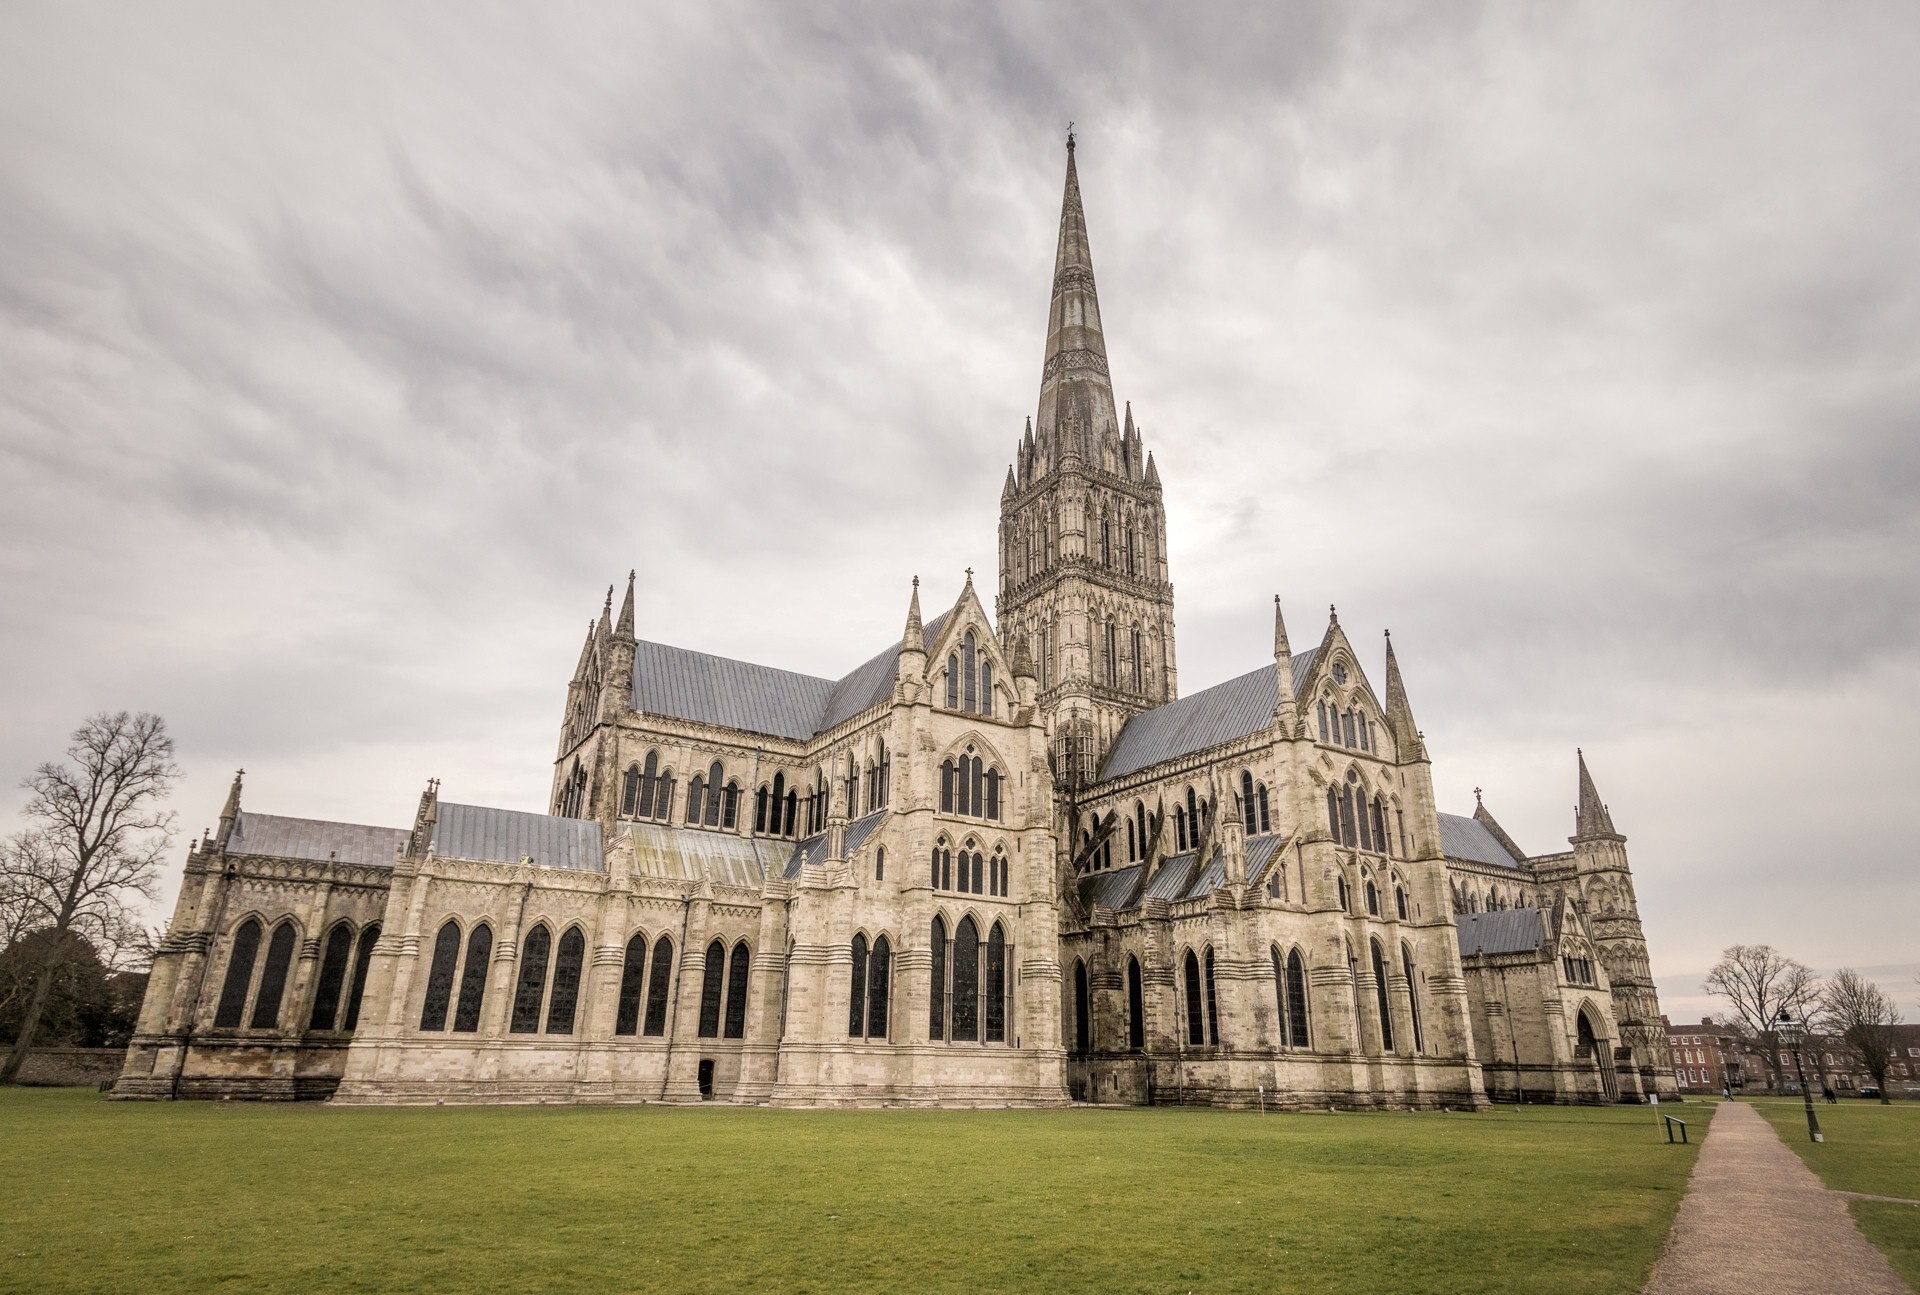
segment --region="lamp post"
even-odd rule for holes
[[[1804,1034],[1804,1023],[1794,1021],[1787,1011],[1781,1010],[1776,1019],[1776,1026],[1783,1044],[1792,1051],[1796,1066],[1796,1073],[1802,1093],[1811,1141],[1818,1144],[1824,1142],[1804,1074],[1800,1049]]]

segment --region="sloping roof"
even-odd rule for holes
[[[539,813],[455,804],[439,802],[432,846],[438,856],[470,860],[516,863],[529,856],[537,866],[600,872],[604,869],[601,830],[598,821],[566,818]]]
[[[837,681],[646,641],[636,642],[632,703],[635,710],[795,740],[806,740],[886,700],[897,674],[898,643],[888,647]],[[938,634],[949,613],[943,613],[926,624],[924,631],[929,642]]]
[[[1450,858],[1512,868],[1525,863],[1506,850],[1495,836],[1478,820],[1470,817],[1439,813],[1438,817],[1443,854]]]
[[[1176,759],[1269,728],[1278,697],[1273,665],[1269,664],[1224,683],[1130,717],[1109,752],[1098,777],[1102,780],[1124,776],[1167,760]],[[1296,690],[1303,685],[1318,649],[1291,658],[1293,684]]]
[[[794,843],[784,865],[783,875],[790,879],[798,876],[803,866],[818,866],[826,858],[827,834],[823,832],[802,839]],[[849,822],[846,827],[845,852],[849,858],[868,840],[887,815],[888,810],[882,809]]]
[[[335,860],[356,864],[389,867],[409,836],[408,830],[402,829],[262,814],[242,810],[237,816],[228,846],[230,852],[309,860]]]
[[[1455,916],[1461,957],[1469,957],[1478,954],[1501,954],[1532,951],[1540,947],[1545,937],[1541,909],[1528,907],[1487,913],[1459,914]]]
[[[1278,832],[1248,837],[1245,844],[1247,882],[1251,886],[1259,885],[1263,880],[1268,869],[1284,840]]]
[[[1088,874],[1079,879],[1082,900],[1090,912],[1095,906],[1118,910],[1123,906],[1131,894],[1142,865],[1134,864],[1119,868]]]
[[[625,822],[616,826],[615,851],[632,844],[637,875],[695,882],[706,876],[718,884],[760,889],[770,868],[779,867],[787,846],[785,841],[743,837],[735,834],[645,822]]]

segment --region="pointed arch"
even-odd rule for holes
[[[743,939],[734,945],[729,966],[724,1036],[730,1039],[744,1038],[745,1019],[750,982],[750,948]]]
[[[1387,967],[1379,939],[1369,939],[1371,961],[1376,990],[1376,1007],[1379,1017],[1380,1034],[1382,1050],[1389,1053],[1396,1050],[1387,983]]]
[[[615,1031],[616,1036],[633,1036],[639,1033],[647,944],[645,933],[635,933],[628,942],[625,949],[617,1001]]]
[[[308,1029],[330,1031],[335,1028],[352,952],[353,934],[350,924],[341,921],[331,929],[325,941]]]
[[[1286,962],[1287,994],[1287,1009],[1286,1026],[1289,1046],[1296,1048],[1311,1048],[1309,1001],[1304,961],[1297,946],[1289,952]]]
[[[442,924],[437,934],[429,967],[419,1027],[423,1031],[441,1031],[445,1029],[462,932],[457,921],[449,919]]]
[[[891,942],[885,934],[880,934],[872,943],[868,965],[866,1038],[878,1040],[888,1039],[890,1029]]]
[[[674,969],[674,944],[670,937],[663,935],[656,942],[648,980],[644,1033],[648,1036],[660,1036],[665,1033]]]
[[[226,973],[213,1024],[217,1028],[239,1028],[242,1024],[263,928],[259,919],[249,917],[236,928],[230,947]]]
[[[1205,950],[1204,961],[1205,989],[1205,1001],[1207,1021],[1207,1037],[1209,1045],[1218,1046],[1219,1036],[1215,974],[1215,954],[1210,944]]]
[[[509,1030],[513,1033],[538,1033],[552,943],[550,929],[543,923],[535,924],[523,941]]]
[[[1145,1045],[1143,977],[1138,959],[1130,955],[1128,959],[1127,976],[1128,1010],[1128,1047],[1133,1050],[1142,1050]]]
[[[296,928],[289,918],[276,927],[270,940],[249,1026],[254,1029],[273,1029],[278,1027],[282,1002],[296,942]]]
[[[1205,1016],[1199,959],[1190,947],[1183,957],[1186,1016],[1186,1034],[1188,1045],[1203,1046],[1205,1041]]]
[[[1089,983],[1086,965],[1083,959],[1076,957],[1074,961],[1074,1026],[1073,1047],[1074,1053],[1083,1055],[1089,1051],[1090,1039],[1091,1011]]]
[[[1424,1053],[1424,1045],[1421,1014],[1419,1000],[1419,984],[1411,945],[1403,941],[1401,946],[1403,970],[1407,983],[1413,1049],[1416,1054]]]
[[[559,940],[546,1018],[545,1032],[549,1034],[572,1034],[584,962],[585,938],[580,926],[568,927]]]
[[[1009,947],[1001,922],[994,921],[986,943],[983,998],[984,1041],[990,1043],[1005,1042],[1007,1037],[1008,979],[1007,972]]]
[[[952,998],[950,1037],[953,1041],[978,1041],[980,1037],[980,941],[977,924],[971,914],[962,917],[956,929],[953,945]]]
[[[931,972],[929,982],[929,1040],[942,1042],[946,1037],[947,1005],[948,1001],[947,984],[947,927],[942,917],[937,914],[932,918],[930,934],[931,958]]]
[[[372,958],[381,930],[380,923],[373,923],[364,928],[360,935],[355,958],[351,986],[347,1000],[345,1016],[341,1028],[346,1031],[352,1031],[356,1029]]]
[[[856,933],[851,943],[848,1034],[850,1038],[863,1038],[866,1032],[867,978],[869,955],[868,941],[864,933]]]
[[[493,942],[490,926],[484,921],[472,928],[467,938],[465,961],[460,980],[452,1027],[455,1032],[475,1033],[479,1027]]]
[[[706,946],[697,1037],[706,1038],[719,1038],[725,976],[726,949],[723,942],[716,937]]]

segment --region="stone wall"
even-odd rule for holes
[[[126,1054],[121,1048],[40,1047],[30,1050],[17,1079],[22,1086],[51,1087],[57,1086],[94,1087],[114,1079],[119,1073]]]

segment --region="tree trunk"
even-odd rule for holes
[[[41,969],[32,994],[22,1018],[17,1038],[4,1062],[0,1064],[0,1084],[12,1084],[23,1065],[31,1045],[45,1004],[49,996],[54,972],[53,960],[51,955]]]

